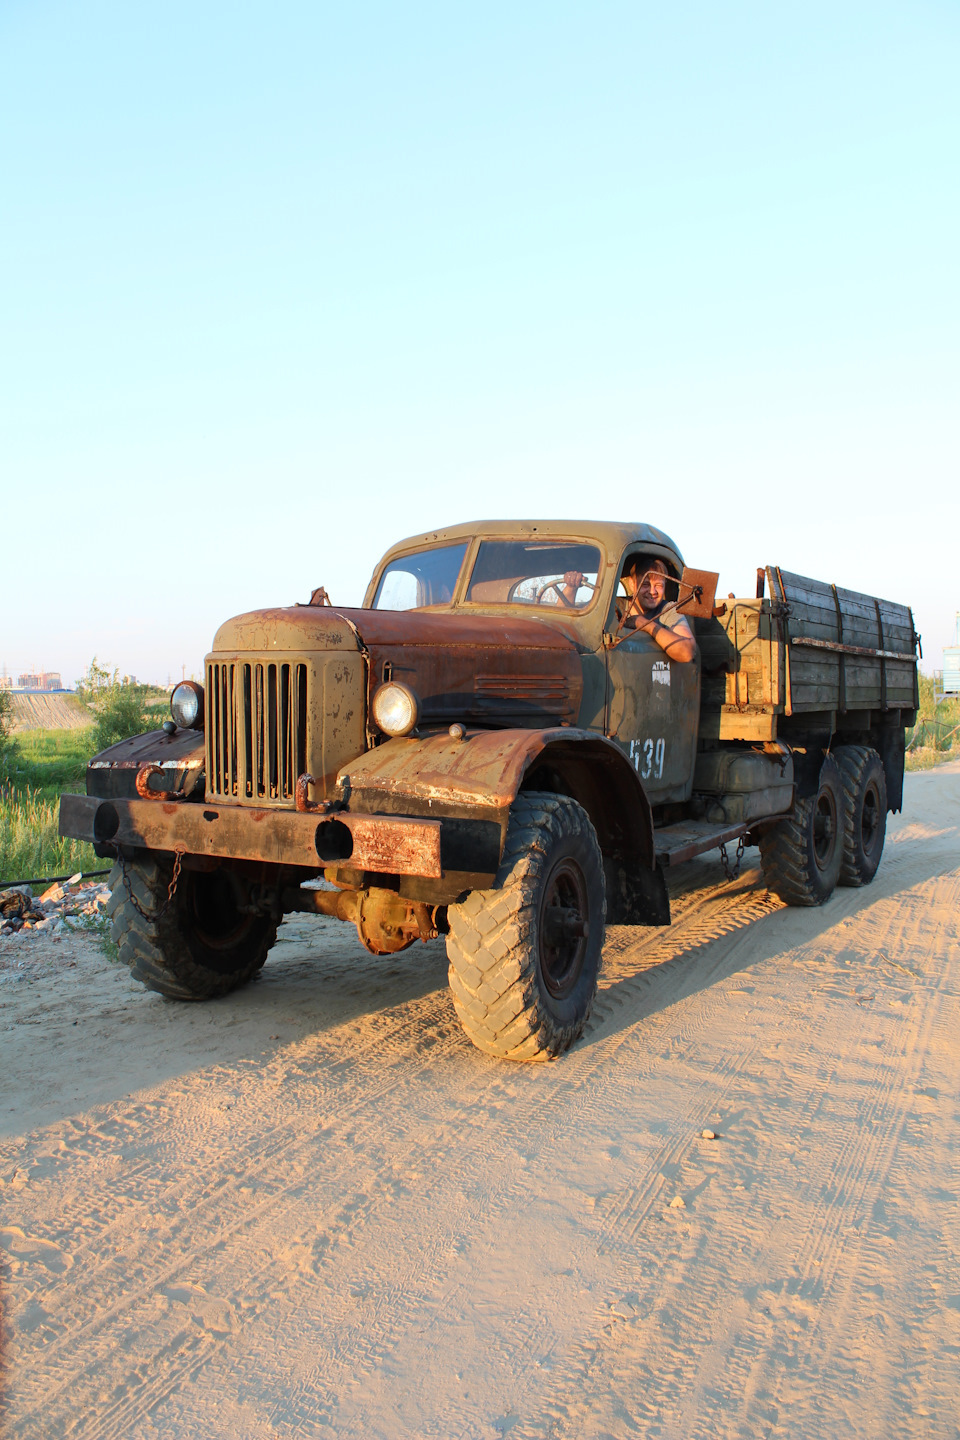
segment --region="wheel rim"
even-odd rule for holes
[[[814,857],[819,870],[823,871],[828,869],[834,854],[837,840],[837,810],[832,792],[825,788],[818,794],[814,816],[813,839]]]
[[[877,784],[871,781],[865,789],[861,817],[861,843],[865,855],[872,857],[879,839],[882,815]]]
[[[253,917],[240,911],[241,889],[234,876],[228,872],[216,871],[210,874],[196,874],[191,887],[191,903],[195,932],[204,945],[212,950],[228,950],[237,945],[248,933],[253,922]]]
[[[539,936],[540,969],[547,991],[554,999],[563,1000],[574,990],[582,972],[586,955],[589,930],[589,906],[587,885],[583,872],[574,860],[567,858],[558,863],[551,873],[544,888],[540,911]]]

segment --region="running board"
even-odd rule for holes
[[[745,823],[720,826],[709,822],[687,821],[654,830],[655,849],[657,861],[665,867],[679,864],[746,834],[752,825]]]

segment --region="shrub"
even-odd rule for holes
[[[80,699],[96,716],[93,737],[94,748],[98,751],[129,737],[142,733],[149,728],[147,705],[149,687],[132,683],[127,676],[121,679],[116,669],[111,673],[99,664],[95,655],[85,676],[78,680],[76,686]]]
[[[11,732],[12,718],[12,702],[9,692],[0,691],[0,782],[8,780],[17,760],[18,752],[17,742]]]

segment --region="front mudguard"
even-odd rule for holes
[[[388,740],[344,766],[337,778],[341,793],[349,793],[365,812],[457,818],[463,821],[495,822],[501,854],[512,804],[522,789],[568,794],[585,809],[597,833],[606,872],[609,923],[669,924],[669,908],[662,875],[656,867],[651,806],[635,770],[618,746],[598,732],[571,727],[474,731]],[[485,869],[490,864],[464,854],[458,865],[464,871]],[[464,849],[469,850],[470,837],[464,833]]]
[[[159,795],[180,792],[184,798],[203,799],[204,791],[205,744],[203,731],[177,729],[172,734],[159,730],[122,740],[95,755],[88,764],[86,774],[86,794],[103,799],[134,799],[138,797],[136,782],[138,773],[146,767],[157,767],[149,776],[149,792]]]

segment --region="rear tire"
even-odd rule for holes
[[[851,745],[839,747],[835,753],[840,772],[844,795],[844,822],[842,856],[839,885],[857,887],[871,883],[879,866],[884,846],[887,805],[885,774],[879,754],[871,748]]]
[[[797,801],[792,815],[761,835],[760,840],[761,861],[767,886],[788,904],[798,906],[816,906],[824,903],[838,883],[843,853],[844,799],[840,769],[831,755],[823,761],[816,795]]]
[[[277,935],[277,924],[266,917],[242,913],[246,889],[235,873],[224,867],[211,872],[182,870],[172,904],[162,914],[172,873],[172,863],[148,856],[126,864],[132,892],[146,916],[140,914],[128,895],[119,864],[113,867],[109,880],[112,894],[106,910],[111,919],[111,935],[134,978],[149,988],[175,1000],[204,1000],[224,995],[248,983],[262,967]]]
[[[518,797],[513,806],[502,860],[494,889],[472,892],[461,904],[449,906],[447,947],[450,985],[457,1014],[467,1035],[476,1047],[499,1058],[528,1061],[550,1060],[569,1048],[583,1032],[596,992],[605,928],[605,901],[602,857],[593,826],[584,809],[568,796],[531,791]]]

